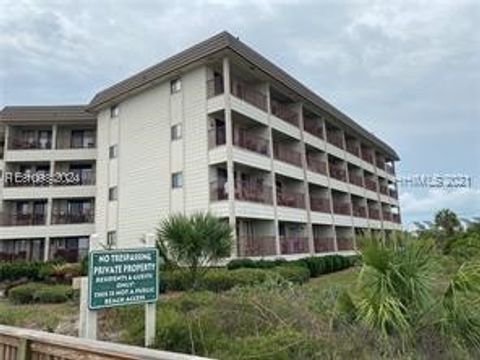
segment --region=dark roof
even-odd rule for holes
[[[87,105],[60,105],[58,106],[6,106],[0,113],[0,121],[36,122],[49,121],[93,121],[97,118],[95,115],[85,111]]]
[[[110,87],[96,94],[88,106],[87,111],[97,110],[125,96],[131,92],[138,91],[150,83],[171,73],[223,50],[230,50],[246,60],[277,81],[293,91],[310,103],[328,112],[347,127],[369,140],[396,160],[400,160],[397,153],[388,145],[374,135],[363,128],[352,119],[333,106],[274,64],[227,32],[222,32],[189,48]]]

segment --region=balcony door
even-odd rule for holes
[[[38,133],[38,145],[40,149],[50,149],[51,145],[50,141],[51,137],[51,131],[47,130],[40,130]]]

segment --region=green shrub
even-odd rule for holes
[[[11,289],[8,294],[9,300],[16,304],[25,304],[34,302],[34,296],[36,292],[43,284],[37,283],[28,283],[21,285],[17,286]]]
[[[310,272],[308,268],[303,266],[293,265],[278,266],[272,269],[272,273],[273,272],[279,275],[286,280],[298,284],[302,284],[306,282],[310,277]]]
[[[37,302],[40,303],[60,303],[65,302],[72,298],[73,294],[73,291],[71,287],[66,285],[48,285],[40,283],[29,283],[17,286],[11,289],[8,296],[11,301],[16,304],[24,304]]]
[[[234,270],[240,268],[253,268],[268,269],[273,268],[277,266],[287,264],[288,262],[286,259],[280,258],[273,260],[267,260],[263,259],[259,260],[254,260],[246,258],[244,259],[237,259],[231,260],[227,265],[227,269]]]

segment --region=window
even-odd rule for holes
[[[114,187],[109,188],[109,201],[114,201],[118,199],[118,189],[116,186]]]
[[[183,176],[182,172],[172,173],[172,188],[179,188],[183,187]]]
[[[111,145],[109,149],[109,158],[112,159],[117,158],[118,156],[118,145]]]
[[[171,127],[171,140],[177,140],[182,138],[182,125],[180,124],[176,124]]]
[[[110,116],[111,118],[115,118],[118,117],[119,113],[119,106],[117,105],[113,105],[112,107],[111,105],[110,112]]]
[[[180,78],[176,78],[178,79],[175,79],[170,82],[171,88],[171,94],[173,94],[179,92],[181,89],[181,82]]]
[[[107,245],[108,247],[112,247],[116,245],[117,243],[117,232],[115,231],[109,231],[107,234]]]

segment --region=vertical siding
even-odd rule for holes
[[[190,213],[196,211],[208,209],[209,199],[208,160],[207,125],[206,98],[206,69],[203,67],[190,72],[183,77],[182,83],[183,87],[184,115],[184,137],[185,145],[184,172],[185,212]]]

